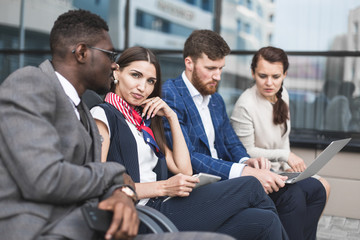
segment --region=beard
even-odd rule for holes
[[[192,74],[192,82],[194,86],[199,92],[202,96],[210,95],[214,94],[217,90],[218,86],[218,81],[212,80],[211,82],[205,83],[201,81],[197,73],[197,70],[195,66],[193,73]],[[215,86],[208,85],[211,83],[215,83]]]

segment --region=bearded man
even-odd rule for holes
[[[162,98],[177,114],[191,157],[192,166],[195,173],[204,172],[220,176],[230,184],[234,177],[245,180],[244,176],[253,176],[260,182],[264,190],[272,200],[275,205],[281,221],[290,239],[302,239],[298,228],[300,224],[298,215],[307,213],[304,209],[304,192],[295,184],[285,185],[284,181],[287,177],[282,176],[270,171],[270,161],[264,157],[250,158],[246,150],[235,133],[230,123],[226,110],[225,104],[217,89],[225,62],[225,58],[230,52],[230,48],[220,35],[210,30],[194,30],[185,42],[183,53],[185,70],[178,78],[168,80],[163,84]],[[164,126],[168,144],[172,146],[172,139],[169,124],[164,120]],[[306,239],[315,239],[316,233],[316,228],[308,231]],[[246,194],[250,191],[260,191],[256,189],[249,189],[246,183],[239,194]],[[316,201],[312,203],[317,209],[323,209],[323,201]],[[251,219],[243,216],[240,221],[246,223],[250,223]],[[224,204],[220,200],[219,204]],[[259,217],[256,221],[261,221]]]

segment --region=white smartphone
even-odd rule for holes
[[[198,177],[200,181],[195,185],[194,189],[211,183],[219,181],[222,178],[219,176],[214,175],[205,173],[198,173],[200,174],[195,174],[192,176],[197,177]],[[165,202],[171,198],[172,197],[168,197],[162,202]]]
[[[219,176],[214,175],[210,174],[204,173],[200,173],[198,174],[192,175],[199,178],[200,182],[196,184],[195,188],[209,184],[215,182],[219,181],[222,178]]]

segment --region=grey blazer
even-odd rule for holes
[[[1,239],[36,239],[43,235],[59,234],[71,239],[91,239],[92,233],[83,221],[79,207],[85,204],[96,205],[101,199],[109,196],[114,188],[123,183],[122,174],[124,170],[123,166],[115,162],[101,163],[100,158],[101,145],[98,130],[86,106],[86,112],[90,121],[91,137],[77,118],[72,105],[55,74],[54,70],[50,61],[45,61],[38,67],[26,67],[13,72],[0,86],[0,229]]]

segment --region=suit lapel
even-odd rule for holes
[[[100,161],[100,155],[101,147],[99,142],[97,142],[101,140],[96,136],[100,136],[97,131],[97,127],[86,105],[83,104],[85,111],[90,123],[91,132],[92,136],[91,137],[77,117],[75,113],[74,108],[69,98],[66,94],[57,77],[54,69],[50,61],[46,60],[39,66],[42,71],[49,76],[49,79],[52,79],[54,86],[57,90],[57,92],[60,92],[64,94],[59,94],[61,101],[66,102],[64,109],[62,109],[69,117],[69,122],[71,122],[77,127],[74,127],[74,131],[78,131],[79,132],[78,136],[82,136],[78,138],[82,143],[83,150],[85,154],[84,158],[80,159],[74,159],[74,163],[81,164],[88,162]]]
[[[222,133],[219,132],[221,128],[220,124],[223,122],[221,118],[222,118],[222,113],[218,110],[221,109],[217,101],[216,100],[215,96],[212,96],[208,105],[212,121],[214,129],[215,137],[215,142],[214,146],[218,154],[218,158],[219,157],[223,156],[223,141],[220,136]]]
[[[189,91],[186,86],[182,78],[180,77],[177,82],[176,80],[175,82],[175,86],[177,87],[179,94],[183,97],[184,101],[185,108],[186,108],[189,114],[188,115],[193,127],[194,131],[195,131],[197,136],[199,136],[200,140],[206,145],[209,150],[209,146],[207,137],[201,118],[196,106],[191,96]]]
[[[86,138],[90,137],[92,142],[92,154],[91,161],[94,162],[100,162],[101,160],[101,147],[100,134],[99,134],[97,126],[87,106],[83,103],[85,111],[86,114],[89,121],[90,127],[90,136],[89,133],[86,131],[84,131],[85,136],[84,137]],[[86,129],[84,128],[83,128],[84,130]]]
[[[215,137],[217,135],[216,133],[219,126],[219,121],[215,121],[221,116],[221,113],[218,111],[216,110],[220,109],[216,107],[217,105],[215,99],[214,101],[214,97],[211,97],[208,107],[209,107],[209,109],[213,124],[215,133]]]

